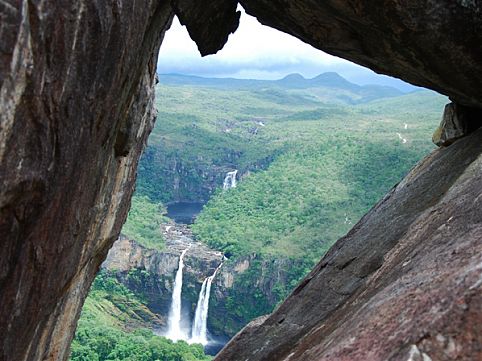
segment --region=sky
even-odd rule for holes
[[[261,24],[253,17],[242,11],[239,28],[235,33],[231,34],[226,45],[217,54],[201,57],[194,42],[190,38],[185,27],[175,18],[171,27],[166,34],[160,52],[158,62],[158,73],[175,73],[211,77],[230,77],[248,79],[279,79],[291,73],[299,73],[307,78],[312,78],[324,72],[333,71],[337,72],[348,80],[360,85],[371,84],[390,85],[405,91],[409,91],[416,88],[397,79],[377,74],[370,70],[340,58],[325,53],[311,46],[292,36]]]

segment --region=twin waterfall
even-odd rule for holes
[[[174,341],[183,340],[192,343],[199,343],[204,346],[208,344],[207,331],[207,322],[209,306],[209,302],[212,282],[216,274],[223,264],[219,265],[211,276],[207,277],[203,282],[196,307],[195,316],[190,339],[186,330],[183,330],[181,323],[181,299],[183,279],[184,257],[189,248],[181,252],[178,269],[176,273],[173,290],[171,306],[168,321],[168,330],[165,336]]]
[[[184,257],[190,246],[182,251],[179,260],[179,265],[177,270],[173,287],[172,299],[171,304],[168,321],[168,329],[165,336],[174,341],[183,340],[192,343],[199,343],[205,346],[209,343],[207,335],[207,324],[210,296],[212,283],[217,273],[223,264],[222,261],[212,275],[206,278],[203,282],[199,295],[195,312],[194,320],[190,334],[182,324],[182,293],[183,279]],[[223,189],[225,190],[236,187],[237,183],[236,179],[238,171],[237,169],[226,174],[223,184]]]
[[[223,184],[223,190],[226,190],[231,188],[235,188],[237,184],[236,179],[237,174],[238,170],[233,170],[235,171],[228,172],[225,177]]]

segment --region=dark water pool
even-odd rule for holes
[[[186,224],[192,224],[195,218],[199,213],[201,211],[204,204],[199,202],[178,202],[176,203],[172,203],[167,206],[167,216],[172,219],[177,223]]]

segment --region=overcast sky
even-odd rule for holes
[[[171,29],[167,32],[161,48],[158,64],[158,73],[177,73],[210,77],[226,77],[264,79],[279,79],[291,73],[300,73],[308,79],[327,71],[335,71],[352,82],[362,85],[367,84],[380,84],[396,86],[403,90],[410,90],[414,88],[397,79],[375,74],[374,72],[343,59],[332,56],[312,47],[289,35],[262,25],[254,18],[242,12],[239,29],[230,36],[228,41],[224,48],[216,54],[202,58],[199,53],[195,44],[190,38],[186,29],[175,18]]]

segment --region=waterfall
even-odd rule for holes
[[[407,141],[407,139],[403,138],[401,134],[399,133],[397,133],[397,134],[399,138],[402,142],[404,145]]]
[[[174,341],[187,339],[186,333],[182,330],[181,323],[181,298],[183,279],[183,272],[184,264],[183,260],[186,253],[190,247],[189,247],[182,251],[179,260],[179,264],[178,269],[176,273],[173,290],[171,306],[169,314],[168,323],[168,331],[166,337]]]
[[[235,170],[227,173],[223,183],[223,189],[225,190],[231,188],[235,188],[236,186],[236,178],[238,170]]]
[[[204,346],[208,344],[207,333],[207,323],[209,304],[210,295],[212,282],[216,275],[216,274],[223,264],[223,261],[216,269],[212,275],[206,278],[203,282],[200,293],[199,292],[198,302],[196,307],[194,323],[192,329],[192,335],[189,343],[200,343]]]

